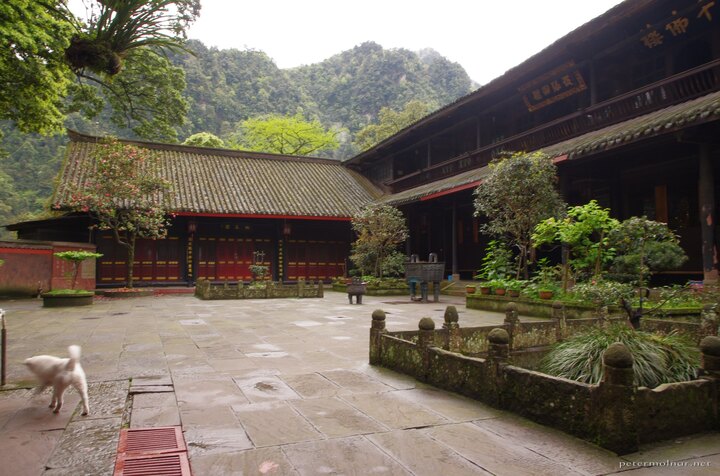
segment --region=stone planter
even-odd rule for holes
[[[92,305],[93,303],[94,294],[90,292],[86,293],[58,294],[45,293],[41,295],[43,302],[43,307],[71,307]]]

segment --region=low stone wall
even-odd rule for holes
[[[552,307],[553,301],[549,301],[519,297],[514,298],[504,296],[490,295],[472,294],[467,296],[466,301],[466,308],[499,312],[504,312],[509,302],[515,303],[518,312],[522,315],[532,317],[553,318]],[[597,311],[595,307],[576,304],[565,304],[564,306],[568,318],[592,318],[596,317]],[[611,308],[610,313],[619,312],[619,308]]]
[[[514,298],[506,296],[471,294],[466,297],[466,308],[499,312],[503,312],[510,301],[516,304],[518,312],[522,315],[532,317],[551,318],[553,301],[518,297]],[[597,317],[598,311],[596,307],[581,304],[563,303],[567,319],[585,319]],[[701,310],[690,308],[677,309],[659,310],[652,314],[652,317],[678,319],[698,319]],[[617,306],[608,306],[609,315],[624,315],[624,311]]]
[[[518,320],[516,307],[509,306],[504,325],[460,329],[456,310],[451,306],[446,310],[443,328],[438,330],[430,318],[420,319],[418,331],[388,332],[385,327],[385,314],[380,310],[374,312],[370,334],[370,363],[390,368],[405,373],[435,386],[456,392],[562,430],[621,454],[637,451],[639,444],[702,431],[720,431],[718,396],[720,390],[720,337],[705,336],[699,344],[703,357],[699,380],[663,385],[655,389],[638,388],[633,385],[632,356],[622,344],[616,343],[604,354],[604,377],[599,385],[590,385],[548,375],[514,365],[521,362],[537,361],[538,346],[550,344],[588,326],[601,324],[602,319],[566,320],[561,306],[555,305],[553,322],[523,323]]]
[[[206,300],[241,299],[264,299],[287,298],[324,298],[323,284],[321,280],[316,284],[307,283],[300,279],[297,284],[289,285],[284,285],[269,281],[264,282],[260,287],[245,285],[241,282],[234,284],[225,283],[221,284],[214,284],[205,279],[201,279],[196,283],[195,292],[195,296],[201,299]]]
[[[406,285],[402,287],[384,288],[380,288],[373,286],[368,285],[366,288],[366,295],[373,296],[396,296],[407,295],[409,296],[410,292],[409,287]],[[332,290],[337,292],[341,292],[343,293],[347,292],[347,285],[344,283],[333,282],[332,286]]]

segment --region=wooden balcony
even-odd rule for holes
[[[720,89],[720,58],[701,66],[667,78],[663,80],[621,95],[508,138],[463,154],[448,160],[386,183],[394,193],[457,174],[464,171],[484,166],[500,153],[506,151],[533,151],[590,132],[674,105],[700,97]]]

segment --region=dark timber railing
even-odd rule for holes
[[[505,139],[469,152],[389,182],[394,192],[400,191],[486,165],[501,151],[533,151],[596,130],[696,98],[720,89],[720,58],[701,66],[667,78],[649,85],[621,95]]]

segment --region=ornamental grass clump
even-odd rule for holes
[[[634,362],[633,367],[636,385],[651,388],[667,383],[691,380],[696,378],[696,370],[699,365],[699,350],[692,340],[684,336],[674,333],[663,335],[634,330],[624,324],[598,328],[594,328],[586,332],[571,337],[555,345],[551,351],[545,356],[540,365],[540,370],[547,374],[591,384],[598,384],[602,377],[602,354],[613,342],[621,342],[627,347],[633,356]]]

